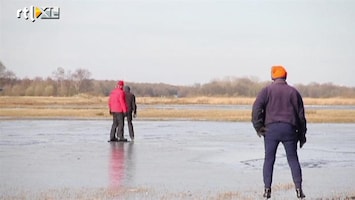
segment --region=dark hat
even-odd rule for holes
[[[128,86],[124,86],[124,91],[129,92],[130,92],[130,87]]]

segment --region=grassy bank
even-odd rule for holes
[[[75,97],[0,97],[0,117],[5,118],[104,118],[110,118],[107,106],[108,97],[78,96]],[[218,105],[252,105],[255,98],[238,98],[216,97],[173,98],[159,98],[137,97],[138,111],[138,119],[150,119],[157,120],[178,119],[197,120],[230,121],[250,121],[251,110],[218,110],[208,109],[204,110],[188,109],[177,109],[155,108],[154,106],[142,108],[145,105],[191,105],[195,104]],[[341,109],[337,110],[331,109],[306,109],[306,115],[308,122],[322,122],[326,123],[333,122],[355,123],[355,110],[347,110]],[[331,99],[312,99],[304,98],[305,105],[355,105],[355,99],[329,98]]]

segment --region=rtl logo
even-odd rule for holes
[[[29,19],[33,22],[37,19],[59,19],[60,17],[60,8],[58,7],[41,7],[31,6],[28,8],[26,7],[22,9],[18,9],[17,12],[17,18],[21,18],[21,15],[24,19],[28,20]]]

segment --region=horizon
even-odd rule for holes
[[[220,82],[224,82],[228,79],[243,79],[245,78],[250,80],[254,82],[260,82],[258,83],[267,82],[272,82],[272,80],[262,80],[257,77],[243,77],[229,76],[225,76],[227,77],[217,78],[211,79],[210,81],[202,83],[197,83],[181,85],[182,84],[174,84],[162,82],[144,82],[124,80],[123,81],[136,84],[163,84],[180,87],[180,86],[184,86],[191,87],[197,84],[203,85],[206,84],[210,83],[214,81]],[[320,82],[301,83],[290,83],[286,78],[287,83],[290,85],[303,85],[308,86],[312,84],[317,84],[321,85],[330,84],[339,87],[355,88],[355,86],[340,85],[332,82],[318,83]],[[39,76],[31,77],[18,77],[15,72],[16,79],[17,78],[21,80],[27,79],[32,80],[33,80],[37,78],[40,78],[44,80],[48,78],[54,79],[53,75],[49,75],[44,77]],[[89,80],[100,81],[118,81],[123,79],[112,80],[114,79],[96,79],[90,76]]]

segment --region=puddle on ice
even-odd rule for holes
[[[97,191],[121,188],[128,188],[124,194],[127,198],[132,196],[131,191],[138,193],[138,199],[150,192],[160,197],[166,195],[173,199],[179,197],[187,199],[199,196],[234,195],[235,199],[244,199],[239,195],[244,194],[252,200],[262,191],[263,140],[257,137],[250,123],[191,121],[134,121],[136,139],[134,143],[108,143],[111,120],[1,120],[0,125],[0,193],[8,197],[19,191],[56,191],[60,193],[66,190],[80,191],[84,188],[93,188]],[[355,124],[309,124],[307,142],[304,148],[298,151],[303,170],[306,195],[315,198],[344,195],[355,195],[355,145]],[[279,145],[274,175],[274,184],[279,194],[275,194],[275,198],[283,199],[288,195],[294,196],[292,181],[283,146]]]

